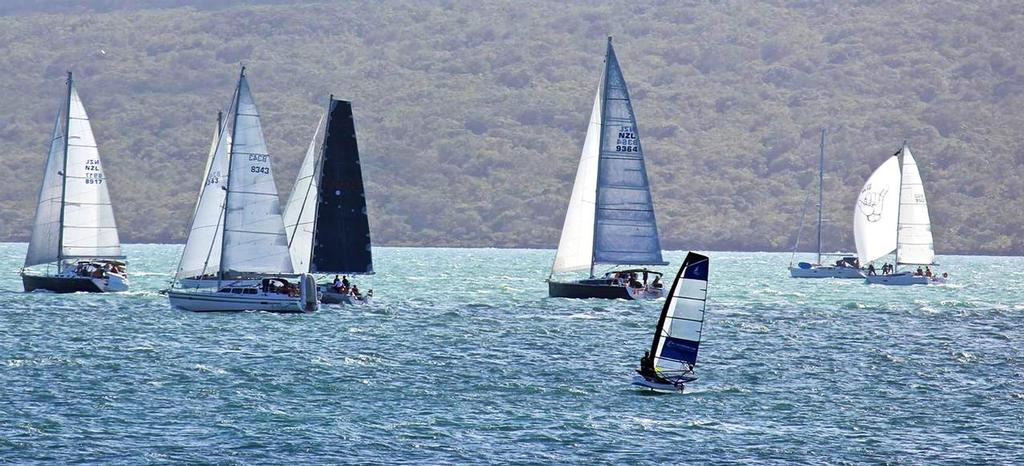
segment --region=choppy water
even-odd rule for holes
[[[326,307],[313,315],[196,314],[170,309],[158,291],[166,284],[180,247],[169,245],[128,245],[134,291],[119,295],[21,294],[18,271],[25,249],[24,244],[0,244],[0,381],[0,463],[194,463],[654,463],[707,462],[846,463],[1024,462],[1024,287],[1024,258],[941,257],[957,283],[952,286],[897,288],[867,286],[858,281],[796,280],[787,277],[788,254],[712,253],[708,323],[697,370],[701,378],[683,395],[644,395],[629,386],[630,373],[649,341],[661,302],[579,301],[545,298],[551,250],[377,249],[374,307]],[[668,257],[678,267],[682,252]]]

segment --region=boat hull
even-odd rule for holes
[[[262,311],[276,313],[301,313],[305,312],[301,297],[256,295],[242,295],[226,293],[215,291],[183,291],[171,290],[167,292],[171,306],[194,312],[225,312]]]
[[[96,293],[109,292],[120,292],[128,290],[128,283],[125,277],[114,275],[104,278],[57,276],[50,276],[22,274],[23,285],[26,292],[31,292],[37,290],[45,290],[58,293],[92,292]]]
[[[790,267],[789,270],[792,278],[829,278],[850,279],[865,278],[861,270],[851,267],[819,266],[811,266],[810,268]]]
[[[675,384],[656,381],[648,379],[638,374],[634,374],[632,381],[632,385],[641,387],[660,393],[683,393],[686,386],[682,383]]]
[[[665,289],[649,287],[633,289],[620,285],[587,283],[583,281],[575,282],[563,282],[549,281],[549,297],[584,299],[596,298],[601,299],[625,299],[629,300],[640,299],[657,299],[665,296]]]
[[[369,304],[370,299],[366,297],[359,299],[350,294],[343,294],[330,291],[325,291],[321,287],[320,294],[320,302],[324,304],[344,304],[348,305],[361,304]]]
[[[865,277],[868,284],[890,285],[897,286],[923,285],[936,284],[942,284],[947,281],[940,277],[929,277],[920,275],[916,275],[910,272],[905,272],[901,273],[884,275],[869,275]]]

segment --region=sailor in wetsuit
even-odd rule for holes
[[[654,369],[653,362],[650,357],[649,349],[640,360],[640,368],[636,370],[640,375],[646,378],[651,379],[657,379],[657,375]]]

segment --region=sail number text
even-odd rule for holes
[[[249,154],[248,158],[250,162],[254,162],[261,163],[265,164],[269,162],[269,155],[265,154]],[[268,166],[250,165],[250,173],[266,174],[270,174],[270,167]]]
[[[85,184],[103,184],[104,178],[99,159],[87,159],[84,166],[85,174]]]
[[[615,149],[618,152],[628,152],[626,153],[634,152],[632,153],[639,152],[639,147],[635,129],[631,126],[622,126],[618,132]]]

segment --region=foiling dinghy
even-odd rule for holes
[[[294,274],[281,213],[279,200],[271,169],[271,162],[261,128],[259,115],[243,67],[229,110],[218,132],[218,141],[209,158],[206,175],[172,287],[167,293],[171,306],[198,312],[251,310],[288,313],[311,312],[319,309],[315,280],[310,274]],[[206,279],[183,283],[183,279],[216,276],[216,281]]]
[[[823,255],[822,250],[823,198],[825,143],[826,130],[822,128],[821,135],[818,180],[817,223],[816,227],[817,237],[817,259],[816,263],[800,262],[794,267],[791,260],[789,270],[792,278],[842,278],[846,279],[863,278],[864,276],[859,267],[859,262],[855,257],[851,257],[845,254],[833,255]],[[795,256],[800,244],[800,238],[803,227],[803,218],[801,222],[793,252]],[[828,256],[840,258],[833,263],[824,264],[822,258]]]
[[[634,112],[621,70],[609,37],[606,50],[605,67],[595,98],[588,128],[556,255],[548,281],[549,296],[568,298],[651,299],[664,297],[665,291],[660,282],[661,274],[644,268],[609,271],[599,278],[594,275],[595,265],[630,266],[667,265],[662,256],[650,189]],[[569,281],[554,280],[555,274],[589,270],[589,278]]]
[[[905,142],[903,147],[886,161],[869,177],[858,198],[854,218],[854,231],[858,255],[862,264],[868,264],[895,252],[894,264],[890,273],[879,273],[872,263],[866,276],[866,283],[888,285],[940,284],[946,282],[949,273],[943,273],[941,277],[931,271],[935,258],[929,213],[922,180],[915,159]],[[900,266],[916,266],[918,271],[900,271]]]
[[[689,251],[673,283],[659,318],[650,348],[641,360],[641,365],[633,379],[632,384],[659,392],[682,392],[685,384],[697,379],[693,371],[697,358],[705,317],[709,263],[709,257]]]
[[[44,290],[61,293],[80,292],[109,292],[128,291],[129,284],[103,168],[87,114],[69,72],[67,76],[67,92],[61,108],[58,112],[51,139],[27,254],[21,275],[25,291]]]
[[[329,279],[331,275],[346,275],[344,281],[338,280],[338,287],[333,281],[318,285],[322,304],[365,304],[370,302],[374,290],[361,292],[357,285],[348,282],[347,275],[372,275],[373,271],[368,215],[351,103],[347,101],[337,100],[331,95],[327,112],[321,120],[306,153],[284,212],[285,227],[294,270],[300,273],[310,273]]]

